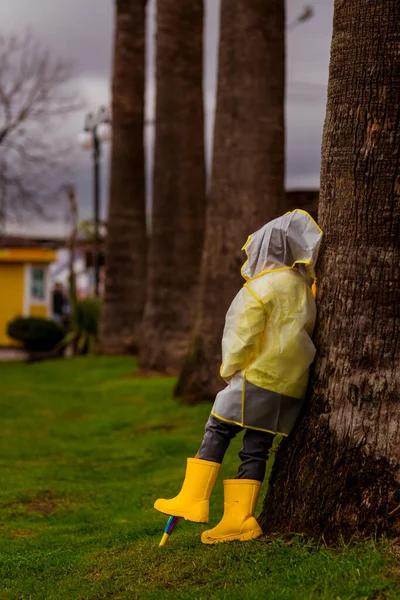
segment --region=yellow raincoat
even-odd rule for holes
[[[311,338],[316,318],[316,305],[310,286],[315,280],[315,266],[323,233],[317,224],[306,211],[294,210],[272,221],[250,236],[243,248],[248,256],[241,272],[246,282],[233,301],[227,313],[222,343],[223,363],[221,367],[221,375],[229,385],[217,395],[212,411],[216,417],[245,427],[288,435],[293,427],[301,408],[306,392],[310,367],[315,355],[315,348]]]

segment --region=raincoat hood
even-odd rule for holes
[[[249,280],[261,273],[287,267],[293,267],[297,264],[303,264],[312,278],[316,279],[315,270],[319,249],[322,239],[323,233],[321,229],[311,216],[305,211],[296,209],[268,223],[254,233],[250,235],[242,249],[246,252],[247,259],[242,267],[241,272],[244,279]]]

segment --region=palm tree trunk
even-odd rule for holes
[[[217,105],[212,180],[207,210],[205,247],[202,261],[201,286],[195,325],[188,354],[175,393],[190,403],[213,397],[221,389],[222,381],[219,376],[221,357],[221,340],[226,310],[242,282],[240,268],[245,258],[241,249],[249,234],[285,210],[284,175],[284,3],[261,0],[222,0]]]
[[[319,215],[326,237],[319,269],[319,310],[316,333],[318,353],[308,406],[293,435],[282,443],[276,458],[261,520],[264,531],[299,532],[332,539],[386,532],[395,535],[400,534],[400,414],[400,322],[399,318],[400,212],[400,65],[398,52],[400,33],[400,3],[396,0],[370,2],[355,0],[335,0],[335,8],[327,108],[322,153],[322,167]]]
[[[157,46],[156,69],[157,93],[153,204],[148,270],[147,295],[139,357],[141,367],[166,372],[172,372],[179,368],[187,348],[189,332],[193,317],[193,306],[198,290],[200,266],[204,232],[205,190],[204,123],[202,82],[203,74],[203,0],[159,0],[157,12]]]
[[[144,159],[143,136],[144,112],[145,26],[145,0],[116,0],[116,18],[112,91],[113,135],[108,226],[106,249],[106,272],[105,295],[101,321],[99,348],[101,352],[109,354],[133,352],[137,346],[138,330],[141,320],[145,298],[144,285],[146,269],[146,236]]]

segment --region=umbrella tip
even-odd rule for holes
[[[159,545],[159,547],[165,546],[167,542],[169,537],[169,534],[164,532],[160,542]]]

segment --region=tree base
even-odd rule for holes
[[[182,366],[188,345],[188,341],[187,336],[181,337],[173,337],[168,331],[168,335],[161,335],[156,331],[150,332],[146,328],[146,340],[140,345],[139,354],[139,366],[141,370],[148,371],[159,372],[160,374],[176,376]]]
[[[259,521],[264,533],[302,533],[314,538],[324,537],[325,541],[332,542],[342,539],[346,541],[355,537],[364,538],[373,535],[389,534],[395,536],[400,535],[400,501],[399,472],[384,459],[369,457],[359,448],[350,448],[343,442],[339,442],[320,416],[320,425],[313,431],[311,424],[303,422],[290,438],[282,440],[274,465],[267,494]]]
[[[123,336],[109,336],[101,335],[96,348],[96,352],[101,355],[111,356],[126,355],[137,355],[138,349],[137,336],[132,334]]]

